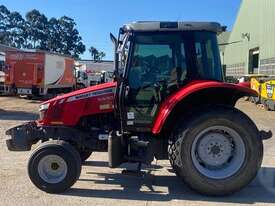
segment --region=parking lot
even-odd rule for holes
[[[136,165],[124,165],[120,168],[116,169],[112,169],[108,168],[107,157],[107,153],[95,153],[86,163],[83,167],[79,181],[69,190],[65,193],[57,195],[46,194],[35,188],[28,178],[26,168],[29,152],[9,152],[6,147],[5,142],[5,130],[16,125],[20,124],[25,121],[29,121],[38,118],[37,114],[39,101],[22,99],[11,97],[0,97],[0,205],[18,205],[22,206],[43,205],[83,205],[168,205],[233,205],[237,204],[248,205],[252,204],[263,205],[275,205],[275,142],[274,138],[264,141],[265,151],[263,165],[258,177],[246,188],[240,192],[228,197],[220,197],[218,198],[202,196],[190,190],[171,172],[171,168],[168,161],[155,161],[152,166],[143,169],[147,172],[143,177],[129,176],[121,173],[123,168],[133,167]],[[254,120],[260,129],[271,130],[275,133],[275,112],[268,112],[263,110],[248,102],[241,100],[237,106]]]

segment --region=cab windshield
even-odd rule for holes
[[[217,42],[216,34],[211,32],[177,32],[171,33],[138,33],[134,35],[134,41],[128,75],[128,79],[134,88],[142,87],[146,84],[164,81],[168,84],[181,84],[188,80],[202,79],[223,81],[223,77],[220,60],[220,57]],[[128,51],[126,48],[123,53],[123,54],[128,56]]]

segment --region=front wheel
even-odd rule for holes
[[[52,140],[54,141],[49,141],[42,144],[33,152],[29,160],[28,165],[28,173],[31,180],[35,186],[44,191],[48,193],[60,193],[71,187],[75,183],[79,177],[81,172],[81,161],[80,156],[76,149],[68,143],[64,141]]]
[[[195,115],[189,122],[186,127],[181,128],[181,121],[178,122],[176,133],[174,137],[177,141],[175,152],[177,175],[181,177],[187,184],[191,188],[203,194],[210,195],[227,195],[238,191],[252,181],[256,175],[262,161],[263,155],[263,147],[262,142],[258,136],[258,130],[255,125],[245,114],[234,108],[217,107],[214,109],[207,109]]]

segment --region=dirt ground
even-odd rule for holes
[[[257,177],[249,186],[232,196],[219,198],[208,197],[202,196],[190,190],[172,173],[168,161],[162,161],[154,162],[153,166],[144,169],[148,173],[143,177],[134,177],[121,174],[121,170],[126,167],[133,167],[133,165],[123,165],[123,167],[116,169],[111,169],[107,167],[107,153],[94,153],[83,167],[79,181],[68,191],[62,194],[56,195],[47,194],[35,188],[28,178],[26,168],[27,161],[30,154],[29,152],[9,152],[6,147],[5,142],[5,130],[26,121],[37,119],[38,101],[34,101],[8,97],[0,97],[0,206],[17,205],[24,206],[49,205],[53,206],[67,205],[80,206],[89,205],[175,205],[233,205],[237,204],[246,205],[254,204],[259,205],[275,205],[275,138],[264,141],[265,152],[262,168]],[[248,102],[240,101],[237,107],[249,115],[256,123],[259,129],[272,130],[275,135],[275,112],[268,112],[260,109]]]

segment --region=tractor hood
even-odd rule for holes
[[[99,91],[110,88],[115,88],[117,83],[115,82],[109,82],[107,83],[100,84],[98,85],[92,86],[82,89],[78,90],[62,95],[56,97],[42,103],[41,105],[54,102],[54,101],[58,101],[62,99],[66,99],[74,97],[78,97],[82,95],[88,94],[95,91]]]
[[[97,114],[104,113],[113,112],[114,91],[117,84],[116,82],[110,82],[75,91],[70,93],[59,96],[44,102],[41,104],[39,109],[40,113],[40,120],[38,120],[38,125],[56,125],[75,126],[79,121],[81,117]]]

